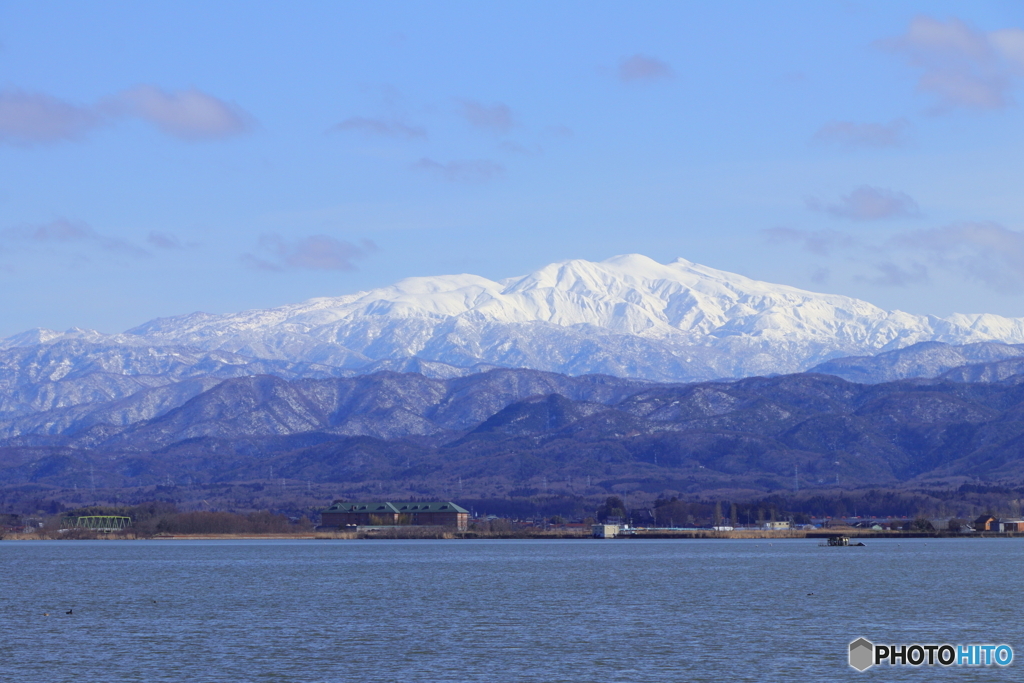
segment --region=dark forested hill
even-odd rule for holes
[[[835,375],[854,382],[875,383],[916,378],[932,378],[946,375],[962,381],[992,381],[1019,372],[1019,368],[1024,368],[1024,345],[990,341],[956,345],[935,341],[928,341],[872,355],[835,358],[810,368],[808,372]],[[973,371],[974,380],[968,379],[962,374],[955,373],[955,369],[965,369],[970,366],[976,366]]]
[[[134,412],[117,402],[34,413],[31,424],[12,422],[0,447],[0,485],[22,485],[130,487],[181,482],[259,481],[273,478],[346,484],[422,496],[456,491],[479,496],[501,496],[516,491],[596,495],[601,491],[637,490],[667,494],[729,489],[764,492],[788,489],[900,485],[907,482],[952,484],[976,479],[1012,484],[1024,480],[1024,387],[1012,376],[999,382],[969,382],[965,377],[858,385],[830,375],[800,374],[725,382],[666,385],[600,376],[574,377],[528,370],[498,370],[445,380],[388,372],[356,377],[290,380],[267,375],[227,379],[207,388],[196,384],[193,396],[179,405]]]

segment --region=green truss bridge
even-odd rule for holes
[[[110,532],[128,528],[131,524],[131,518],[126,516],[93,515],[89,516],[70,517],[62,519],[61,530],[76,529],[85,529],[102,532]]]

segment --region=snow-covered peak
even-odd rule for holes
[[[0,340],[0,348],[12,348],[38,345],[54,341],[62,337],[63,333],[57,331],[44,328],[35,328]]]
[[[667,379],[683,379],[800,370],[837,355],[869,354],[931,340],[959,343],[987,341],[1024,342],[1024,320],[988,315],[955,315],[945,319],[884,310],[858,299],[763,282],[680,259],[665,265],[640,254],[627,254],[596,262],[575,259],[547,265],[531,273],[497,282],[471,274],[408,278],[390,286],[337,297],[322,297],[291,305],[222,315],[198,313],[154,320],[121,334],[104,338],[96,332],[76,330],[64,334],[39,329],[2,341],[3,347],[49,343],[68,336],[120,344],[179,345],[230,351],[251,356],[352,367],[412,357],[464,367],[480,364],[513,365],[566,372],[604,372]]]

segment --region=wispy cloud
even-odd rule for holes
[[[18,244],[23,246],[38,245],[74,245],[95,247],[108,252],[137,257],[146,257],[151,256],[150,252],[126,240],[101,234],[85,223],[61,218],[48,223],[21,225],[0,230],[0,238],[10,244]]]
[[[847,249],[858,245],[858,241],[850,235],[844,232],[831,230],[808,231],[784,227],[775,227],[761,231],[770,244],[796,243],[809,252],[823,256],[828,256],[838,249]]]
[[[43,94],[26,92],[18,90],[0,90],[0,141],[23,146],[28,146],[82,139],[88,132],[104,123],[104,119],[91,108],[74,105]]]
[[[196,246],[195,244],[183,244],[178,237],[172,234],[158,231],[150,231],[146,240],[150,245],[160,249],[169,250],[178,250]]]
[[[194,88],[175,92],[168,92],[151,85],[140,85],[91,105],[82,106],[69,103],[45,94],[11,90],[0,91],[0,142],[25,146],[81,140],[92,130],[127,117],[140,118],[156,126],[167,135],[186,140],[211,140],[240,134],[252,128],[252,118],[238,107]]]
[[[939,112],[957,107],[972,109],[994,109],[1004,107],[1012,103],[1012,92],[1017,78],[1024,74],[1024,30],[1014,28],[984,32],[956,18],[943,22],[928,16],[918,16],[913,19],[904,35],[879,41],[879,47],[901,55],[913,66],[923,71],[917,85],[919,90],[935,95],[938,100],[935,111]]]
[[[283,272],[285,267],[276,262],[255,255],[247,252],[242,254],[239,258],[239,262],[245,267],[255,270],[259,270],[271,272]]]
[[[823,285],[829,282],[831,278],[831,273],[830,269],[823,267],[817,267],[810,275],[811,281],[819,285]]]
[[[818,256],[841,256],[846,262],[868,268],[872,274],[855,276],[856,280],[880,286],[905,287],[928,282],[932,271],[937,270],[979,283],[995,291],[1014,294],[1024,293],[1024,231],[1011,229],[993,222],[964,222],[940,227],[903,232],[881,242],[869,243],[841,231],[808,231],[779,227],[761,231],[769,244],[795,244]],[[828,270],[819,268],[822,282],[828,277]]]
[[[854,279],[878,286],[891,287],[907,287],[912,285],[926,283],[929,279],[929,272],[925,265],[915,262],[906,267],[890,262],[872,264],[876,275],[868,276],[859,276]]]
[[[647,82],[674,78],[675,73],[672,67],[666,62],[656,58],[640,54],[636,54],[621,61],[617,70],[618,79],[624,83]]]
[[[805,200],[807,207],[813,210],[825,212],[834,216],[859,221],[881,220],[891,218],[912,218],[920,216],[920,210],[916,202],[908,195],[902,192],[865,185],[857,188],[849,194],[841,197],[839,203],[826,203],[816,198],[809,198]]]
[[[502,165],[490,160],[483,159],[479,160],[455,160],[443,163],[424,157],[413,165],[414,169],[432,173],[452,182],[486,182],[497,178],[504,174],[505,169]]]
[[[809,231],[780,227],[762,230],[769,244],[797,244],[803,249],[818,256],[828,257],[841,254],[847,263],[856,264],[869,270],[870,275],[854,275],[853,280],[883,287],[906,287],[927,282],[929,275],[927,267],[912,257],[907,265],[898,264],[886,255],[886,251],[892,251],[891,244],[889,249],[865,243],[849,234],[841,231]],[[810,275],[810,280],[817,285],[826,285],[831,279],[832,273],[829,268],[818,266]]]
[[[998,291],[1012,293],[1024,292],[1024,232],[1013,230],[992,222],[966,222],[942,227],[911,232],[894,238],[893,243],[898,246],[925,254],[933,264],[958,273]]]
[[[393,119],[362,117],[351,117],[333,126],[330,130],[340,132],[352,131],[367,134],[387,137],[409,139],[424,139],[428,136],[424,127],[410,125]]]
[[[462,100],[460,104],[462,116],[473,126],[497,133],[507,133],[515,124],[511,110],[506,104],[500,103],[485,105],[479,102],[470,100]]]
[[[545,133],[553,137],[566,139],[574,137],[574,133],[572,129],[564,125],[552,125],[554,126],[549,126],[545,129]]]
[[[287,239],[276,233],[266,233],[260,236],[258,247],[261,255],[246,253],[241,256],[241,261],[245,266],[256,269],[279,272],[290,269],[351,271],[356,269],[355,261],[365,258],[378,249],[371,240],[361,240],[358,244],[324,235],[314,235],[294,240]]]
[[[901,118],[887,124],[875,123],[858,123],[843,121],[835,121],[827,123],[815,133],[814,138],[815,142],[836,144],[850,148],[869,147],[897,147],[906,144],[907,133],[910,127],[909,121]]]
[[[140,85],[122,93],[118,99],[127,106],[129,112],[155,125],[164,132],[179,139],[192,140],[205,140],[229,137],[246,132],[252,127],[249,117],[240,109],[234,105],[194,88],[172,92],[165,91],[152,85]]]

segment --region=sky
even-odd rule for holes
[[[406,277],[469,272],[497,280],[525,274],[552,262],[640,253],[665,263],[681,258],[761,280],[861,298],[884,308],[922,314],[985,313],[1024,318],[1024,3],[1010,2],[460,2],[0,2],[0,337],[37,327],[119,332],[158,316],[263,308],[388,285]]]

